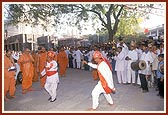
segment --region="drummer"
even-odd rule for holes
[[[151,54],[148,49],[148,43],[146,40],[143,44],[142,42],[142,54],[139,60],[144,60],[146,64],[146,68],[142,70],[140,70],[138,71],[140,79],[141,84],[142,92],[145,93],[149,91],[148,89],[148,85],[147,80],[146,80],[149,75],[151,75],[151,70],[150,66],[153,61],[153,59]]]
[[[131,43],[129,49],[128,54],[127,54],[125,59],[128,63],[126,64],[128,64],[127,67],[127,83],[130,84],[132,82],[134,86],[135,84],[135,80],[136,80],[135,76],[135,72],[136,71],[132,70],[131,65],[132,62],[136,62],[138,59],[138,54],[136,50],[134,49],[136,48],[135,43]],[[132,81],[131,80],[132,77]]]

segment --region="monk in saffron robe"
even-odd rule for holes
[[[8,50],[4,56],[4,100],[6,101],[10,100],[7,98],[7,94],[9,91],[9,95],[12,97],[15,97],[15,92],[16,88],[15,87],[16,81],[14,77],[15,77],[15,71],[9,71],[9,67],[10,69],[13,65],[14,67],[14,62],[11,57],[11,52],[12,54],[11,50]]]
[[[38,56],[38,55],[34,50],[32,53],[33,60],[34,58],[34,64],[33,62],[34,67],[34,71],[33,82],[37,82],[38,80],[37,66]]]
[[[40,48],[42,49],[39,49],[38,59],[37,64],[37,72],[40,73],[42,72],[47,62],[47,53],[45,48],[43,47]],[[40,76],[40,84],[41,88],[45,88],[44,87],[46,80],[46,74],[45,76],[41,76],[41,74],[39,74]]]
[[[28,90],[29,91],[32,91],[32,81],[34,74],[34,68],[33,64],[34,60],[31,54],[30,55],[30,51],[27,47],[25,50],[18,60],[18,64],[19,64],[21,68],[20,67],[22,74],[22,94],[26,94]]]
[[[65,77],[66,73],[66,69],[68,65],[68,59],[63,47],[61,47],[59,53],[57,55],[57,59],[59,66],[59,72],[60,76],[64,77],[63,76]]]

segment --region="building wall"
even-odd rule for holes
[[[26,48],[28,48],[32,50],[35,50],[35,45],[34,36],[31,34],[20,34],[12,36],[11,36],[6,39],[5,40],[4,44],[5,48],[4,46],[5,50],[7,49],[10,49],[16,51],[22,51]]]
[[[151,36],[155,39],[158,39],[160,37],[164,37],[164,25],[162,25],[162,26],[150,29],[149,28],[149,32],[145,35],[147,35],[147,37]]]

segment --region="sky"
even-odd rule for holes
[[[144,19],[143,22],[138,26],[140,26],[142,30],[148,28],[146,29],[154,28],[158,26],[162,26],[160,25],[165,24],[165,20],[166,22],[165,17],[160,16],[152,14],[151,14],[149,19]],[[96,33],[96,31],[92,29],[90,28],[92,27],[87,27],[91,29],[86,30],[83,30],[81,34],[85,35],[93,33]]]
[[[166,4],[162,4],[162,7],[161,7],[157,4],[154,5],[155,9],[153,9],[149,15],[149,19],[143,19],[143,21],[140,25],[140,27],[145,28],[149,28],[147,29],[153,28],[157,26],[159,26],[163,24],[166,25]]]
[[[165,20],[166,22],[165,17],[155,15],[151,14],[150,17],[150,19],[148,20],[144,20],[140,25],[141,28],[149,28],[147,29],[153,28],[157,26],[159,26],[163,24],[165,24]]]

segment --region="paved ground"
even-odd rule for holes
[[[92,103],[91,96],[91,92],[94,87],[97,83],[97,81],[93,81],[93,79],[91,75],[91,72],[83,70],[72,69],[68,69],[67,72],[67,76],[62,78],[60,78],[60,84],[58,85],[57,94],[57,99],[56,101],[52,103],[47,100],[49,97],[45,90],[40,90],[40,86],[38,82],[33,83],[33,86],[37,91],[28,92],[27,94],[23,95],[21,92],[21,85],[17,85],[16,88],[16,98],[10,100],[10,101],[2,103],[2,108],[3,112],[37,112],[42,112],[46,113],[51,112],[88,112],[87,109],[91,107]],[[161,99],[160,97],[156,96],[157,92],[153,89],[155,88],[150,88],[148,93],[142,93],[141,89],[137,86],[129,85],[116,84],[116,77],[117,76],[113,75],[115,84],[115,86],[117,90],[116,94],[112,94],[112,97],[114,101],[114,105],[113,106],[109,106],[103,95],[100,95],[99,102],[99,106],[96,111],[103,112],[156,112],[154,111],[161,112],[165,112],[165,108],[166,108],[164,104],[166,104],[165,99]]]

